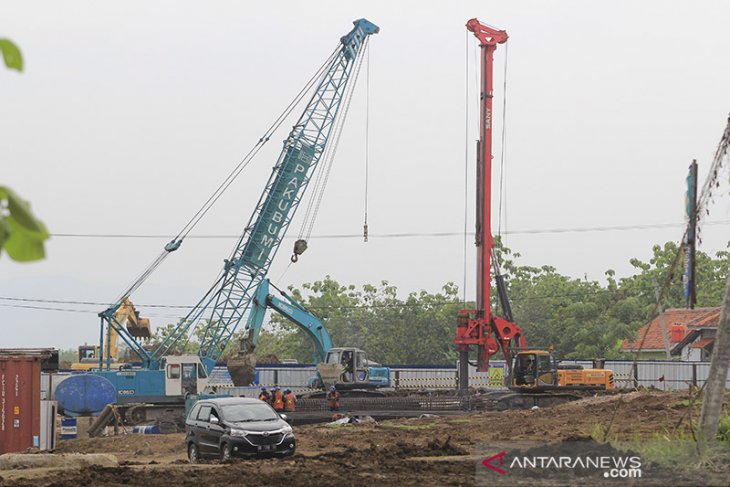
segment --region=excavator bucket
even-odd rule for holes
[[[255,348],[253,339],[253,335],[249,332],[242,337],[239,342],[239,350],[227,359],[227,368],[231,377],[233,384],[237,387],[249,386],[256,380],[256,369],[257,357],[254,352]]]
[[[149,319],[145,318],[141,318],[139,313],[129,298],[125,298],[114,316],[122,323],[126,322],[126,327],[131,336],[137,338],[151,338],[151,328]]]
[[[127,328],[130,334],[135,337],[140,338],[151,338],[151,331],[150,320],[146,318],[140,318],[138,319],[129,319],[127,323]]]
[[[317,365],[317,370],[323,382],[326,389],[329,389],[331,386],[341,382],[341,376],[345,369],[340,363],[321,363]]]
[[[236,387],[249,386],[255,381],[256,375],[256,368],[257,358],[254,353],[238,352],[227,359],[227,367],[233,383]]]

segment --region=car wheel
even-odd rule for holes
[[[221,446],[220,453],[220,458],[221,462],[226,463],[230,462],[231,461],[232,453],[230,444],[226,443],[225,443]]]
[[[194,443],[191,442],[188,446],[188,458],[190,462],[191,463],[195,464],[200,462],[200,456],[198,446]]]

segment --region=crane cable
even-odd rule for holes
[[[464,168],[464,216],[463,239],[463,276],[462,299],[463,303],[466,304],[467,274],[468,233],[468,182],[469,160],[469,61],[469,30],[465,31],[465,127],[464,131],[465,135]]]
[[[130,283],[115,301],[119,303],[136,291],[162,263],[168,255],[179,248],[183,240],[197,225],[212,207],[265,145],[321,77],[324,72],[340,51],[342,45],[338,45],[325,61],[270,126],[249,151],[227,176],[200,208],[171,241],[165,245],[164,249],[141,274]]]
[[[351,104],[365,54],[369,47],[369,38],[366,38],[363,48],[358,53],[358,57],[352,75],[352,82],[349,83],[343,96],[344,100],[343,114],[336,120],[330,136],[334,141],[326,147],[321,167],[318,171],[300,230],[295,245],[295,250],[299,244],[306,250],[306,242],[310,239],[320,208],[326,186],[328,182],[335,156]],[[297,262],[292,255],[292,261]]]
[[[370,50],[367,49],[366,87],[366,97],[365,136],[365,167],[364,210],[364,215],[363,236],[364,242],[368,242],[368,194],[369,172],[369,123],[370,101]]]
[[[505,227],[506,225],[506,184],[504,181],[504,169],[506,146],[506,121],[507,99],[507,75],[508,51],[509,41],[505,41],[505,56],[503,82],[503,99],[502,122],[501,142],[500,167],[499,196],[498,234],[501,238],[502,232],[503,200],[505,208],[504,211]]]

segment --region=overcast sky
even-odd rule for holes
[[[550,264],[569,276],[601,280],[607,268],[630,276],[630,257],[648,258],[653,244],[681,238],[686,167],[697,158],[702,182],[730,112],[730,6],[727,2],[609,1],[434,2],[373,0],[366,2],[81,2],[1,2],[0,35],[20,45],[27,65],[22,74],[0,68],[0,181],[27,199],[52,233],[175,235],[315,71],[357,19],[364,16],[382,28],[370,42],[370,141],[369,218],[371,239],[312,239],[300,262],[286,270],[293,240],[285,241],[269,275],[279,287],[317,280],[328,274],[344,283],[362,284],[388,280],[405,293],[422,289],[435,292],[447,281],[464,282],[465,153],[468,149],[468,230],[474,231],[474,141],[476,137],[476,43],[463,26],[473,16],[509,32],[509,45],[498,47],[495,60],[495,166],[500,166],[504,62],[508,59],[503,233],[507,245],[522,254],[522,264]],[[104,306],[10,301],[7,297],[71,301],[110,302],[161,251],[165,238],[77,238],[56,236],[47,243],[47,260],[22,265],[0,257],[0,347],[31,346],[71,347],[98,340],[98,313]],[[361,76],[314,234],[361,234],[365,199],[365,75]],[[217,275],[235,240],[189,238],[132,299],[137,303],[187,305],[196,302]],[[223,197],[193,235],[236,235],[242,231],[281,147],[282,130]],[[726,247],[729,224],[705,225],[701,250],[713,253]],[[730,203],[725,176],[708,221],[730,221]],[[555,233],[560,229],[666,224],[677,224],[666,228]],[[474,297],[474,251],[471,234],[467,251],[467,297]],[[157,326],[173,321],[174,310],[142,308]],[[379,234],[453,232],[447,237],[377,238]],[[84,310],[73,312],[27,309],[18,305]],[[292,226],[290,236],[298,231],[303,211]]]

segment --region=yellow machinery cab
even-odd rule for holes
[[[610,390],[614,388],[613,371],[602,368],[595,368],[585,369],[579,365],[560,365],[549,351],[543,350],[524,350],[518,352],[513,356],[512,373],[509,377],[508,387],[512,389],[544,390],[559,389],[586,389],[593,390],[597,389]]]

